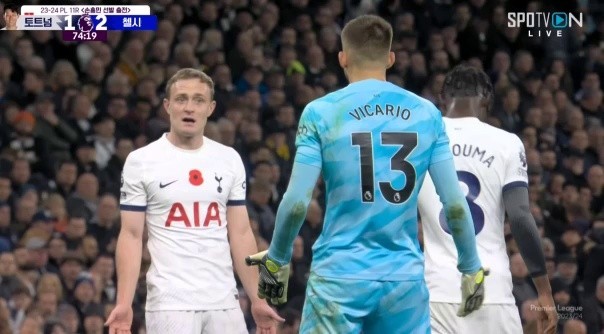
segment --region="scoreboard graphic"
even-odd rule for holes
[[[42,6],[23,6],[17,24],[18,30],[57,30],[62,31],[63,40],[79,42],[90,41],[107,41],[107,32],[112,31],[157,30],[158,21],[157,16],[151,14],[149,5],[119,6],[89,6],[85,5],[69,6]]]

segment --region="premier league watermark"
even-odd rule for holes
[[[565,305],[567,306],[560,305],[555,306],[555,311],[557,312],[559,320],[583,319],[583,307],[581,306]],[[544,307],[539,305],[531,304],[530,306],[530,310],[540,312],[549,310],[549,307]]]
[[[528,28],[527,31],[529,37],[562,37],[563,35],[568,29],[576,26],[581,28],[583,25],[583,14],[581,13],[576,14],[564,12],[509,12],[507,15],[508,23],[508,27],[513,28]]]

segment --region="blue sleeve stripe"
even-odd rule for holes
[[[230,200],[227,202],[227,206],[237,206],[246,205],[246,200]]]
[[[322,159],[305,153],[301,151],[297,151],[294,160],[296,162],[302,163],[303,164],[321,168],[322,166]]]
[[[528,184],[526,182],[522,181],[513,181],[515,182],[511,182],[503,186],[502,192],[505,192],[510,189],[518,187],[524,187],[528,188]]]
[[[129,205],[120,205],[120,209],[126,211],[145,212],[147,208],[147,206]]]
[[[453,156],[450,154],[439,154],[437,155],[432,157],[431,162],[430,160],[430,165],[435,165],[433,164],[439,163],[443,161],[449,160],[453,160]]]

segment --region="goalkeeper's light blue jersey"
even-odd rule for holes
[[[300,120],[296,142],[298,162],[322,168],[322,175],[326,185],[326,209],[323,230],[313,247],[312,272],[322,276],[355,279],[400,281],[424,279],[423,255],[418,242],[417,205],[418,193],[430,164],[452,158],[440,111],[429,101],[388,82],[375,80],[356,82],[312,102],[305,109]]]

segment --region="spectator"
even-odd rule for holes
[[[37,285],[36,290],[39,294],[50,293],[55,296],[57,301],[62,300],[64,296],[63,291],[63,287],[61,284],[60,277],[56,274],[48,273],[41,276],[39,280]]]
[[[78,167],[76,162],[71,160],[66,160],[59,163],[57,170],[55,174],[54,186],[53,187],[56,192],[64,198],[72,194],[75,189],[75,184],[77,179],[78,173]]]
[[[71,252],[65,254],[62,261],[60,269],[60,276],[61,274],[63,293],[64,293],[63,298],[71,304],[74,300],[74,296],[75,284],[77,279],[82,271],[85,264],[82,256],[75,252],[71,251]]]
[[[55,273],[59,273],[59,268],[65,255],[67,251],[67,246],[66,242],[63,238],[59,236],[55,236],[49,241],[48,248],[48,267],[50,272]]]
[[[512,275],[513,289],[513,294],[519,307],[527,300],[533,299],[537,297],[536,291],[533,286],[529,283],[528,278],[528,270],[522,258],[518,252],[510,255],[510,270]]]
[[[62,325],[66,328],[68,333],[77,333],[79,326],[79,316],[76,309],[70,304],[61,304],[57,313],[60,321]]]
[[[84,319],[83,325],[83,329],[85,333],[96,334],[104,334],[104,319],[105,317],[103,308],[96,304],[90,306],[83,315]]]
[[[5,301],[10,299],[12,293],[15,289],[21,285],[21,282],[17,275],[17,268],[15,258],[13,253],[9,252],[5,252],[0,255],[0,276],[2,283],[0,286],[0,295]]]
[[[89,233],[94,236],[98,242],[98,247],[101,252],[113,252],[119,232],[119,222],[118,199],[113,195],[108,193],[103,195],[99,198],[98,207],[95,215],[91,220]]]
[[[22,331],[25,326],[26,329],[29,324],[26,320],[27,315],[26,314],[27,310],[32,302],[32,298],[30,290],[23,286],[19,286],[12,290],[10,297],[8,301],[9,309],[11,316],[11,320],[15,329],[19,328]]]
[[[521,116],[519,111],[520,99],[519,92],[517,88],[510,87],[503,93],[501,109],[496,112],[497,117],[501,123],[504,130],[515,133],[519,132],[521,124]]]
[[[80,273],[74,284],[74,304],[79,316],[79,319],[83,319],[80,323],[78,332],[82,332],[84,329],[84,319],[86,318],[86,314],[90,312],[91,310],[98,314],[97,310],[94,309],[98,307],[94,301],[95,293],[95,289],[94,280],[90,277],[89,273]]]
[[[64,238],[66,242],[67,250],[76,250],[80,248],[82,242],[82,238],[85,236],[87,229],[87,224],[85,218],[80,216],[70,216],[65,233],[65,237]]]
[[[76,183],[76,187],[74,192],[67,200],[67,211],[70,216],[80,216],[89,221],[93,216],[97,209],[98,201],[99,183],[97,177],[91,173],[85,173],[80,175]]]
[[[272,238],[272,232],[274,227],[275,215],[273,209],[269,206],[272,190],[270,183],[266,182],[259,181],[251,183],[249,197],[248,210],[250,216],[255,218],[259,226],[260,235],[269,243]]]
[[[319,236],[322,230],[323,214],[323,210],[318,201],[314,199],[312,199],[307,210],[306,220],[301,229],[300,234],[304,242],[304,246],[305,258],[312,258],[312,246],[315,242]]]
[[[585,324],[583,321],[576,319],[572,319],[567,321],[566,321],[563,327],[563,334],[588,334],[587,329]]]
[[[110,158],[115,152],[115,121],[108,115],[103,113],[99,113],[94,116],[91,122],[93,129],[92,136],[92,140],[94,143],[96,155],[96,166],[101,170],[106,167]]]
[[[43,162],[49,158],[49,149],[44,138],[34,133],[36,122],[36,118],[30,112],[22,111],[12,119],[14,130],[13,135],[8,144],[9,147],[15,152],[16,156],[27,161],[31,165],[36,166],[33,168],[37,171],[47,171],[47,165]]]
[[[121,57],[116,67],[121,73],[128,77],[130,85],[135,86],[141,78],[147,74],[148,70],[145,63],[143,62],[144,54],[144,46],[143,42],[137,39],[130,39],[127,43],[121,55]]]
[[[53,94],[47,93],[43,93],[38,96],[35,104],[36,126],[35,133],[48,144],[48,148],[50,156],[53,161],[57,161],[70,158],[70,146],[77,141],[78,137],[77,133],[61,118],[56,113]]]
[[[40,312],[43,318],[47,320],[55,316],[58,308],[58,303],[59,299],[58,299],[57,295],[51,292],[42,292],[38,291],[36,298],[36,307]]]

